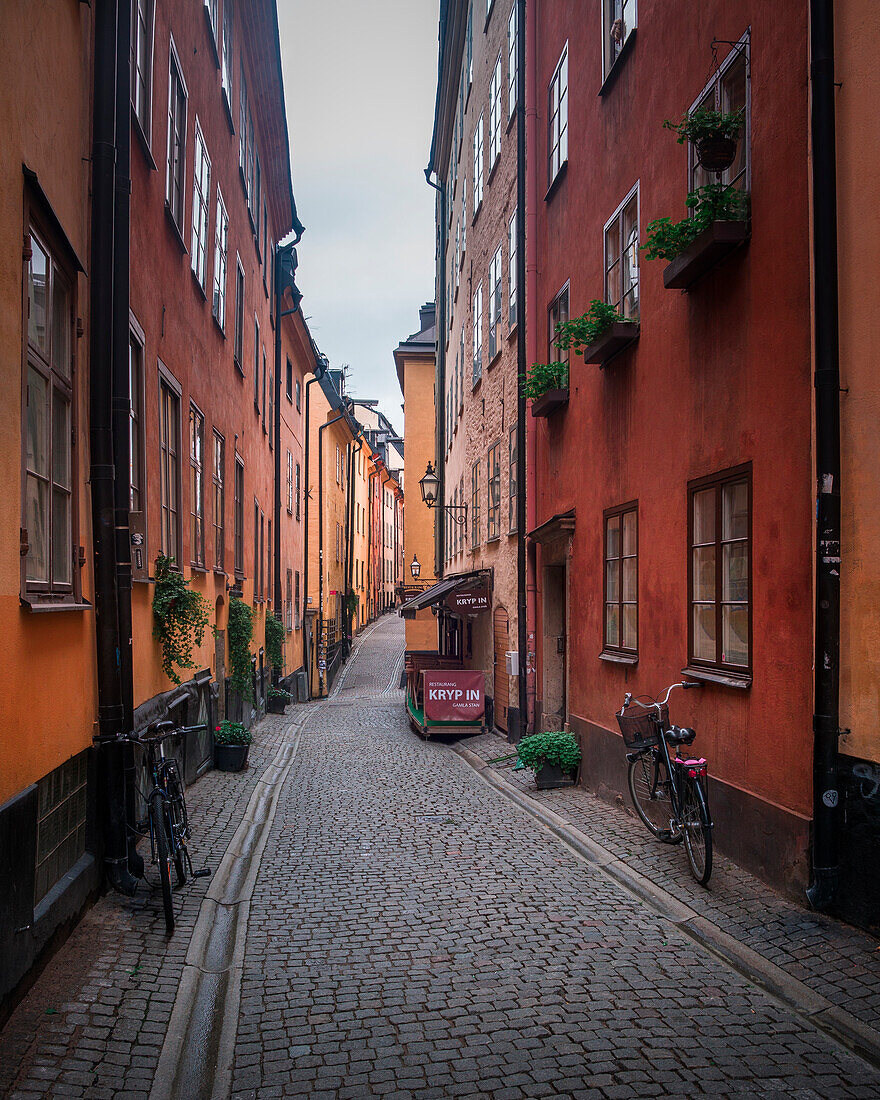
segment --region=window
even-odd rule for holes
[[[272,531],[272,520],[268,519],[266,525],[266,583],[265,594],[267,602],[272,602],[274,589],[272,567],[272,550],[273,546]]]
[[[502,59],[500,53],[494,68],[490,86],[490,114],[489,129],[490,151],[489,162],[491,171],[500,155],[501,145],[502,95]]]
[[[606,225],[604,233],[605,263],[605,301],[616,308],[621,315],[628,318],[639,319],[639,193],[636,185]]]
[[[295,382],[295,405],[297,412],[301,412],[301,383],[298,378]]]
[[[161,489],[161,546],[163,555],[180,560],[179,526],[179,476],[180,398],[163,376],[159,382],[160,414],[160,467]]]
[[[293,458],[289,449],[286,453],[287,493],[287,510],[289,514],[293,514]]]
[[[301,468],[298,462],[295,464],[294,483],[294,512],[296,521],[300,521],[301,515],[300,511],[301,489]]]
[[[456,522],[456,541],[459,552],[465,550],[466,536],[465,485],[463,475],[461,475],[457,493],[457,502],[460,508],[457,516],[465,522]],[[396,510],[393,517],[396,521]],[[391,544],[394,541],[392,535]]]
[[[630,503],[604,513],[604,633],[603,650],[635,654],[638,648],[638,563],[637,504]]]
[[[254,397],[254,406],[259,414],[260,406],[260,325],[255,314],[254,321],[254,379],[253,383]]]
[[[472,3],[469,3],[468,8],[466,29],[465,66],[467,88],[469,89],[473,81],[473,16]]]
[[[501,317],[502,295],[502,247],[500,243],[490,263],[489,272],[489,338],[488,359],[490,364],[501,349]]]
[[[260,512],[258,501],[254,498],[253,519],[253,535],[254,539],[253,550],[253,591],[252,599],[255,604],[260,596],[259,587],[261,554],[260,545]]]
[[[60,267],[51,248],[32,229],[29,240],[29,256],[26,269],[28,317],[27,322],[24,453],[25,482],[23,527],[26,531],[27,549],[24,577],[25,588],[48,593],[72,593],[74,585],[74,512],[73,508],[74,458],[72,443],[73,409],[73,353],[74,282]]]
[[[267,398],[268,406],[268,422],[269,426],[268,433],[268,440],[270,449],[273,449],[274,443],[274,377],[273,371],[269,371],[268,382],[268,394]]]
[[[603,79],[608,75],[615,62],[620,55],[630,35],[636,29],[637,15],[637,0],[603,0]]]
[[[233,35],[233,0],[223,0],[223,36],[221,66],[221,82],[227,108],[231,108],[232,98]]]
[[[212,312],[221,329],[225,331],[225,320],[228,237],[228,218],[221,191],[218,186],[215,234],[215,258],[212,303]]]
[[[191,507],[191,560],[193,564],[203,566],[205,561],[204,546],[204,524],[203,517],[204,417],[195,406],[191,404],[190,411],[190,485]]]
[[[296,570],[294,578],[294,629],[299,630],[301,627],[301,605],[300,588],[300,573]]]
[[[249,111],[247,95],[247,86],[244,71],[244,66],[242,61],[240,80],[239,125],[240,160],[239,165],[242,179],[247,194],[249,187],[248,121]]]
[[[563,166],[567,161],[568,86],[567,84],[568,70],[567,42],[550,83],[549,94],[549,151],[548,184],[552,184]]]
[[[690,604],[689,659],[696,666],[707,666],[743,674],[749,670],[751,622],[750,607],[751,469],[744,467],[689,484],[690,557],[689,568],[689,600]]]
[[[488,498],[487,521],[487,542],[500,536],[500,503],[501,499],[500,488],[501,479],[500,442],[496,442],[489,448],[487,460],[487,478]]]
[[[267,394],[267,360],[265,346],[262,350],[262,427],[265,434],[266,431],[266,416]]]
[[[569,288],[567,284],[550,305],[548,319],[548,362],[570,362],[570,355],[569,351],[562,352],[556,345],[557,326],[569,320]]]
[[[460,265],[463,265],[467,246],[467,199],[468,191],[467,176],[465,172],[462,178],[462,198],[461,217],[462,221],[461,232],[461,244]]]
[[[134,0],[132,7],[130,70],[131,86],[131,100],[133,111],[144,137],[149,141],[151,134],[152,64],[154,8],[154,0]]]
[[[516,2],[512,6],[508,22],[508,118],[513,116],[518,100],[518,39],[517,16],[518,6]]]
[[[264,554],[265,542],[265,518],[261,509],[259,515],[260,530],[259,528],[259,550],[258,554],[259,572],[259,592],[261,600],[264,596],[265,590]]]
[[[460,382],[459,383],[459,414],[463,410],[464,394],[464,381],[465,359],[466,355],[465,348],[465,336],[464,325],[462,325],[460,336],[459,361]]]
[[[175,48],[172,40],[170,51],[167,156],[166,179],[166,206],[179,232],[183,230],[187,99],[187,94]]]
[[[517,532],[517,490],[518,480],[517,471],[518,467],[517,460],[517,428],[515,423],[510,429],[509,438],[509,520],[508,529],[510,534]]]
[[[218,30],[219,16],[219,0],[204,0],[204,5],[212,33],[216,43]]]
[[[699,108],[709,108],[727,113],[742,112],[745,122],[737,147],[736,156],[731,166],[721,174],[721,183],[748,191],[750,186],[749,53],[749,38],[747,34],[730,52],[698,99],[691,108],[691,112]],[[716,174],[708,172],[697,163],[693,147],[689,145],[690,190],[717,182]]]
[[[474,295],[473,302],[473,314],[472,318],[473,332],[472,383],[474,387],[480,380],[482,372],[482,284],[480,282]]]
[[[286,395],[288,402],[293,402],[293,368],[289,357],[286,362]]]
[[[341,484],[341,454],[339,445],[337,443],[336,448],[336,483]]]
[[[240,260],[237,254],[236,259],[236,286],[235,309],[234,356],[234,362],[243,374],[243,325],[244,303],[244,272]]]
[[[483,151],[484,129],[483,114],[481,114],[475,128],[473,140],[473,215],[476,216],[482,201],[483,193]]]
[[[208,224],[208,212],[211,166],[203,136],[197,117],[195,135],[191,249],[191,259],[192,269],[200,286],[205,289]]]
[[[214,568],[220,571],[224,571],[224,524],[225,502],[225,444],[223,436],[214,429],[213,436],[213,514],[214,536]]]
[[[133,332],[129,334],[129,380],[130,394],[129,417],[129,480],[130,484],[129,503],[130,511],[143,511],[144,461],[145,457],[143,449],[144,427],[143,409],[144,395],[144,358],[143,345]]]
[[[38,810],[33,905],[37,905],[57,882],[73,867],[86,850],[88,789],[88,752],[81,752],[39,780],[37,787],[37,804]]]
[[[517,242],[517,211],[515,210],[508,227],[509,257],[508,284],[508,310],[509,332],[517,325],[518,310],[517,281],[517,257],[518,253]]]
[[[236,454],[235,459],[234,494],[234,570],[237,577],[243,576],[244,569],[243,550],[243,509],[244,487],[244,467],[242,459]]]
[[[293,628],[293,578],[291,569],[287,569],[286,574],[285,599],[285,612],[284,614],[286,632],[291,632]]]

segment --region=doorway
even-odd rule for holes
[[[543,713],[541,719],[542,729],[562,730],[567,722],[567,569],[564,563],[545,566],[543,570]]]
[[[506,662],[506,656],[509,649],[509,618],[505,608],[497,606],[494,613],[494,714],[495,726],[508,733],[509,683]]]

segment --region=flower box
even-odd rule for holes
[[[531,408],[532,417],[545,418],[569,403],[569,388],[564,389],[552,389],[547,391],[540,397],[533,400]]]
[[[614,322],[595,342],[584,349],[583,357],[586,363],[597,363],[602,366],[629,346],[639,339],[640,325],[635,322]]]
[[[668,289],[686,289],[721,262],[733,251],[747,241],[750,235],[750,224],[745,221],[714,221],[678,256],[666,266],[663,274],[664,286]]]
[[[537,789],[542,790],[556,789],[575,785],[576,779],[574,774],[563,771],[562,767],[556,764],[544,763],[535,773],[535,777]]]

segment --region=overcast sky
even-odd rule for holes
[[[423,178],[431,140],[437,64],[438,0],[279,0],[278,5],[295,198],[306,232],[298,249],[298,285],[303,293],[303,309],[315,341],[334,367],[349,363],[349,394],[375,399],[398,430],[403,430],[402,398],[391,353],[398,343],[419,328],[418,308],[434,296],[434,194]]]

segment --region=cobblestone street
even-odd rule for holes
[[[546,826],[488,785],[449,744],[421,741],[407,728],[400,689],[404,624],[386,617],[361,638],[330,699],[265,721],[255,739],[251,766],[241,777],[209,773],[188,794],[201,858],[217,869],[265,767],[297,730],[296,752],[280,791],[249,902],[246,944],[229,972],[238,1002],[237,1024],[218,1051],[214,1088],[237,1097],[388,1097],[599,1098],[711,1096],[870,1097],[880,1096],[880,1072],[743,977],[554,836]],[[132,902],[110,895],[99,901],[57,954],[0,1033],[0,1088],[13,1097],[57,1096],[95,1098],[194,1095],[157,1078],[192,935],[211,880],[199,880],[182,894],[178,932],[166,943],[155,890]],[[874,941],[844,931],[836,947],[853,971],[837,983],[839,1003],[848,989],[867,1025],[877,989]],[[789,953],[779,939],[794,910],[756,884],[748,901],[750,929],[765,903],[780,966],[792,955],[808,970],[806,941]],[[708,903],[725,911],[725,928],[762,953],[770,947],[738,920],[727,883],[736,870],[721,866]],[[656,858],[670,868],[667,888],[683,898],[678,852],[658,845]],[[578,791],[578,827],[588,834],[602,804],[589,808]],[[834,930],[825,920],[808,924],[809,943]],[[483,738],[470,746],[486,758],[504,742]],[[554,809],[574,792],[555,793]],[[619,824],[615,844],[626,846]]]

